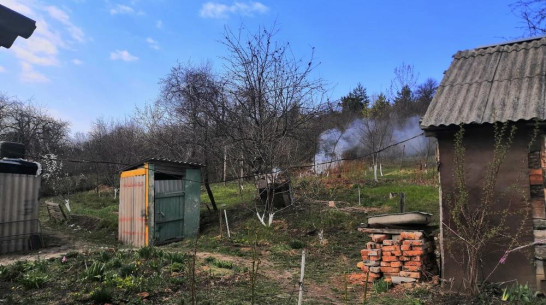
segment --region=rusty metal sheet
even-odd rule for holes
[[[147,245],[146,234],[146,229],[147,225],[146,220],[146,175],[137,175],[139,176],[122,177],[120,181],[120,197],[118,229],[118,239],[123,243],[132,245],[136,247],[142,247]]]

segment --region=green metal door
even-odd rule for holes
[[[160,191],[165,188],[157,185],[161,181],[156,181],[155,204],[155,243],[162,243],[170,240],[181,239],[184,237],[184,203],[185,191],[174,191],[173,192],[173,187],[169,187],[169,191]],[[180,189],[180,187],[176,187],[175,189]]]

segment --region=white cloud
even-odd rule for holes
[[[2,66],[0,66],[0,73],[2,73],[6,72],[6,69]]]
[[[68,14],[62,10],[54,6],[49,6],[44,9],[49,13],[49,15],[53,18],[59,21],[66,26],[67,31],[69,32],[72,38],[79,42],[84,42],[84,38],[85,36],[83,32],[80,28],[76,26],[69,20],[70,18]]]
[[[131,54],[126,50],[116,50],[115,52],[111,52],[110,55],[110,59],[113,60],[121,60],[127,62],[139,60],[137,59],[139,58]]]
[[[20,80],[26,82],[47,82],[50,80],[41,72],[37,71],[37,67],[41,66],[45,67],[58,66],[60,61],[66,51],[73,51],[75,46],[86,41],[86,36],[83,30],[79,27],[72,23],[69,12],[56,6],[43,4],[41,1],[27,0],[0,0],[2,4],[23,14],[35,20],[37,28],[29,39],[17,38],[12,48],[12,52],[19,61],[21,68]]]
[[[34,13],[34,11],[28,6],[23,4],[16,0],[3,0],[1,4],[17,12],[27,16],[35,14]]]
[[[147,39],[146,37],[146,42],[149,44],[150,48],[157,50],[161,49],[160,48],[158,42],[153,39],[149,37]]]
[[[82,65],[83,63],[84,62],[78,59],[73,59],[71,62],[75,65]]]
[[[34,83],[43,83],[51,81],[44,75],[34,70],[33,66],[30,64],[25,62],[21,62],[22,70],[20,76],[21,81],[25,82]]]
[[[129,6],[125,5],[117,4],[116,6],[110,9],[110,14],[113,15],[121,14],[130,15],[135,15],[133,14],[140,15],[144,15],[145,13],[141,10],[137,11],[133,8]]]
[[[235,2],[231,5],[228,5],[215,2],[208,2],[203,5],[200,11],[200,16],[204,18],[228,18],[230,14],[238,14],[246,16],[254,16],[254,14],[264,14],[268,12],[269,8],[263,4],[259,2],[254,2]]]
[[[156,23],[156,28],[161,29],[163,27],[163,23],[162,20],[157,20]]]

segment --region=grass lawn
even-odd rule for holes
[[[10,304],[24,303],[28,300],[35,303],[120,303],[191,304],[192,297],[197,297],[199,304],[250,304],[253,290],[258,304],[292,304],[296,302],[302,248],[307,250],[305,304],[362,304],[363,286],[346,282],[346,274],[359,271],[355,268],[368,237],[355,229],[371,214],[398,210],[398,199],[389,199],[389,192],[404,192],[406,196],[406,211],[418,210],[437,214],[438,198],[436,174],[392,166],[384,168],[384,175],[375,182],[370,171],[356,163],[325,176],[292,177],[292,185],[296,200],[295,205],[276,214],[271,227],[265,227],[257,220],[254,202],[256,191],[252,183],[246,182],[241,193],[237,182],[214,184],[212,187],[218,206],[227,211],[232,238],[227,238],[224,223],[221,237],[218,213],[208,211],[204,204],[201,210],[200,237],[196,240],[186,240],[158,247],[135,250],[127,250],[116,242],[117,228],[117,201],[111,193],[100,196],[93,192],[76,193],[69,198],[75,225],[82,225],[86,230],[76,230],[63,224],[53,224],[47,218],[47,212],[41,211],[42,223],[97,245],[97,250],[81,254],[71,254],[67,262],[61,262],[61,258],[35,263],[21,263],[0,268],[0,292],[9,292]],[[385,303],[378,290],[370,287],[372,298],[368,304],[418,304],[422,298],[407,294]],[[82,218],[94,220],[94,226],[79,224]],[[260,261],[256,281],[252,280],[251,273]],[[208,203],[207,193],[202,190],[202,203]],[[328,200],[337,202],[335,208],[328,206]],[[197,253],[193,275],[193,253]],[[109,247],[100,251],[99,245]],[[360,205],[357,199],[360,187]],[[192,285],[197,289],[192,294]]]

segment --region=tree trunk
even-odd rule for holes
[[[218,211],[217,207],[212,190],[211,190],[209,182],[208,172],[205,168],[204,175],[204,182],[207,193],[214,211]]]

